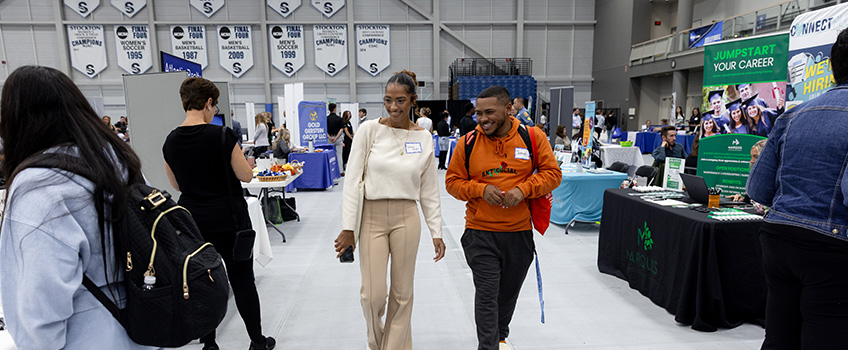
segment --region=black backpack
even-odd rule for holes
[[[168,193],[141,183],[128,184],[126,216],[119,224],[122,228],[120,237],[113,237],[123,249],[115,252],[116,265],[124,269],[124,285],[126,292],[126,306],[121,309],[85,275],[82,283],[110,312],[126,330],[130,338],[138,344],[162,347],[179,347],[214,331],[226,315],[229,290],[228,280],[222,259],[211,243],[205,242],[190,213],[171,199]],[[89,171],[79,158],[60,154],[45,154],[20,165],[20,169],[30,167],[62,169],[89,179]],[[142,290],[146,273],[156,276],[155,288],[147,291]]]

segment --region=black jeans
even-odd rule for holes
[[[226,232],[202,232],[205,241],[212,243],[216,250],[223,258],[237,308],[247,330],[250,340],[256,343],[265,343],[261,327],[261,317],[259,296],[256,288],[253,267],[253,259],[239,262],[233,261],[233,249],[235,241],[235,231]],[[203,343],[210,343],[215,341],[216,335],[214,331],[199,340]]]
[[[472,271],[475,288],[475,317],[478,341],[478,350],[497,350],[499,341],[505,339],[509,333],[509,324],[512,318],[521,287],[534,256],[535,247],[532,230],[515,232],[494,232],[471,229],[466,229],[461,239],[467,262]]]
[[[759,237],[763,253],[763,261],[768,293],[766,309],[766,334],[762,349],[845,349],[848,345],[848,268],[848,242],[829,237],[823,234],[793,226],[764,223],[761,228]]]
[[[445,164],[448,152],[449,151],[440,151],[439,158],[439,162],[438,169],[447,169]]]
[[[258,146],[254,148],[252,153],[255,159],[256,158],[260,158],[258,157],[268,151],[269,146]]]

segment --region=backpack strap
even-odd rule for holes
[[[84,274],[82,283],[86,288],[112,315],[125,329],[127,327],[126,323],[122,316],[121,311],[115,303],[99,288]]]
[[[477,131],[476,129],[469,132],[465,135],[465,164],[466,172],[468,173],[469,179],[471,178],[470,171],[470,156],[473,150],[476,140]]]
[[[536,168],[535,157],[535,136],[530,131],[526,129],[524,125],[520,125],[517,132],[524,142],[527,148],[534,166],[534,170]],[[477,129],[476,129],[466,134],[465,149],[465,167],[470,179],[470,156],[473,150],[476,140]]]
[[[534,134],[523,125],[518,128],[518,133],[524,142],[527,148],[530,155],[531,160],[534,165],[535,170],[535,142],[535,138]]]
[[[235,230],[240,230],[239,223],[236,213],[236,209],[233,203],[233,192],[231,188],[229,182],[233,179],[231,174],[233,171],[229,163],[226,162],[226,156],[227,152],[226,145],[226,137],[227,127],[223,126],[221,129],[221,142],[222,154],[225,155],[224,170],[228,182],[225,186],[228,192],[228,200],[230,203],[231,210],[231,214]]]

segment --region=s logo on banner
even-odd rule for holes
[[[328,2],[325,2],[323,6],[324,6],[324,12],[327,14],[332,14],[333,12],[333,8],[332,3]]]
[[[334,63],[329,63],[327,66],[329,74],[330,73],[334,73],[336,71]]]
[[[214,8],[212,6],[211,2],[207,1],[203,3],[203,11],[208,14],[213,12]]]
[[[79,2],[78,7],[80,13],[83,14],[87,13],[89,11],[88,6],[86,2]]]
[[[86,71],[87,75],[91,76],[94,75],[95,71],[94,66],[93,64],[89,64],[87,65],[86,66]]]

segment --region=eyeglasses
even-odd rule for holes
[[[219,109],[216,104],[215,108],[215,112],[214,114],[216,115],[221,113],[219,113],[220,111]]]

